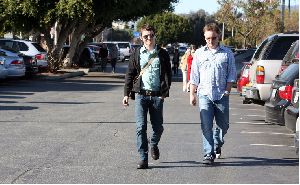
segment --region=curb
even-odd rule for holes
[[[56,76],[51,76],[43,75],[43,74],[35,76],[37,77],[37,79],[44,80],[59,80],[63,79],[68,78],[79,76],[81,76],[85,75],[84,71],[77,71],[75,72],[68,72],[64,74]]]

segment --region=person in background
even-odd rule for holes
[[[190,92],[190,78],[191,68],[193,60],[193,56],[195,52],[196,48],[196,46],[195,45],[191,45],[190,48],[190,53],[187,57],[187,81],[188,79],[187,87],[187,91]]]
[[[169,96],[169,91],[172,79],[172,72],[169,54],[166,50],[156,45],[155,38],[156,40],[154,27],[146,24],[141,27],[141,34],[140,38],[144,45],[140,48],[136,48],[130,58],[125,78],[123,105],[128,106],[130,92],[135,91],[135,108],[136,130],[137,149],[140,155],[140,160],[137,167],[139,169],[144,169],[148,168],[148,149],[147,126],[147,116],[149,112],[153,133],[149,140],[151,156],[154,160],[158,160],[160,156],[158,145],[164,130],[163,123],[163,109],[164,99]],[[143,68],[144,73],[134,83],[135,79],[140,73]],[[145,67],[150,60],[151,64],[146,68]]]
[[[173,63],[173,67],[174,75],[178,75],[178,71],[179,61],[179,52],[178,48],[175,48],[174,51],[173,61],[172,59]]]
[[[191,71],[190,88],[190,104],[195,107],[197,102],[195,92],[197,88],[197,94],[199,101],[199,105],[203,144],[204,164],[213,164],[215,158],[220,158],[221,154],[221,149],[224,143],[224,137],[229,128],[229,97],[232,85],[232,84],[236,79],[236,70],[234,56],[231,50],[219,44],[219,40],[221,32],[216,23],[210,23],[205,26],[203,30],[205,39],[207,44],[195,52]],[[216,123],[215,129],[213,131],[213,123],[214,119]]]
[[[101,62],[101,71],[104,72],[105,72],[107,63],[108,51],[106,44],[103,44],[101,48],[100,47],[100,51],[99,54],[100,52]]]
[[[116,71],[116,66],[118,55],[118,49],[116,45],[114,43],[112,47],[111,46],[111,51],[110,56],[111,54],[111,59],[112,73],[115,73]]]
[[[187,60],[188,54],[189,56],[191,52],[190,48],[187,48],[186,52],[185,53],[181,58],[180,67],[182,72],[183,86],[183,92],[187,91]]]

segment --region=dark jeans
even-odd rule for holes
[[[112,72],[115,72],[117,60],[116,58],[112,59],[111,60]]]
[[[137,148],[140,155],[141,160],[148,160],[148,150],[147,127],[147,115],[149,110],[150,120],[152,127],[153,132],[150,141],[150,145],[153,146],[157,146],[159,142],[164,129],[163,126],[163,104],[164,100],[159,97],[143,96],[145,95],[136,94],[135,103],[135,108],[136,126],[136,130]]]

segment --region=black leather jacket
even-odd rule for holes
[[[127,71],[125,77],[124,96],[129,96],[129,93],[132,91],[139,93],[141,89],[141,78],[139,78],[135,84],[133,84],[134,78],[139,75],[140,71],[141,71],[140,62],[140,48],[136,48],[130,57]],[[172,72],[171,68],[170,57],[166,50],[163,49],[159,47],[157,47],[159,60],[160,60],[160,92],[161,96],[166,97],[170,96],[169,95],[169,90],[171,85],[172,77]]]

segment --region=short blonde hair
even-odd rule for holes
[[[217,34],[221,34],[221,30],[220,29],[216,23],[210,23],[206,25],[205,26],[203,29],[204,34],[206,31],[213,31],[217,33]]]

